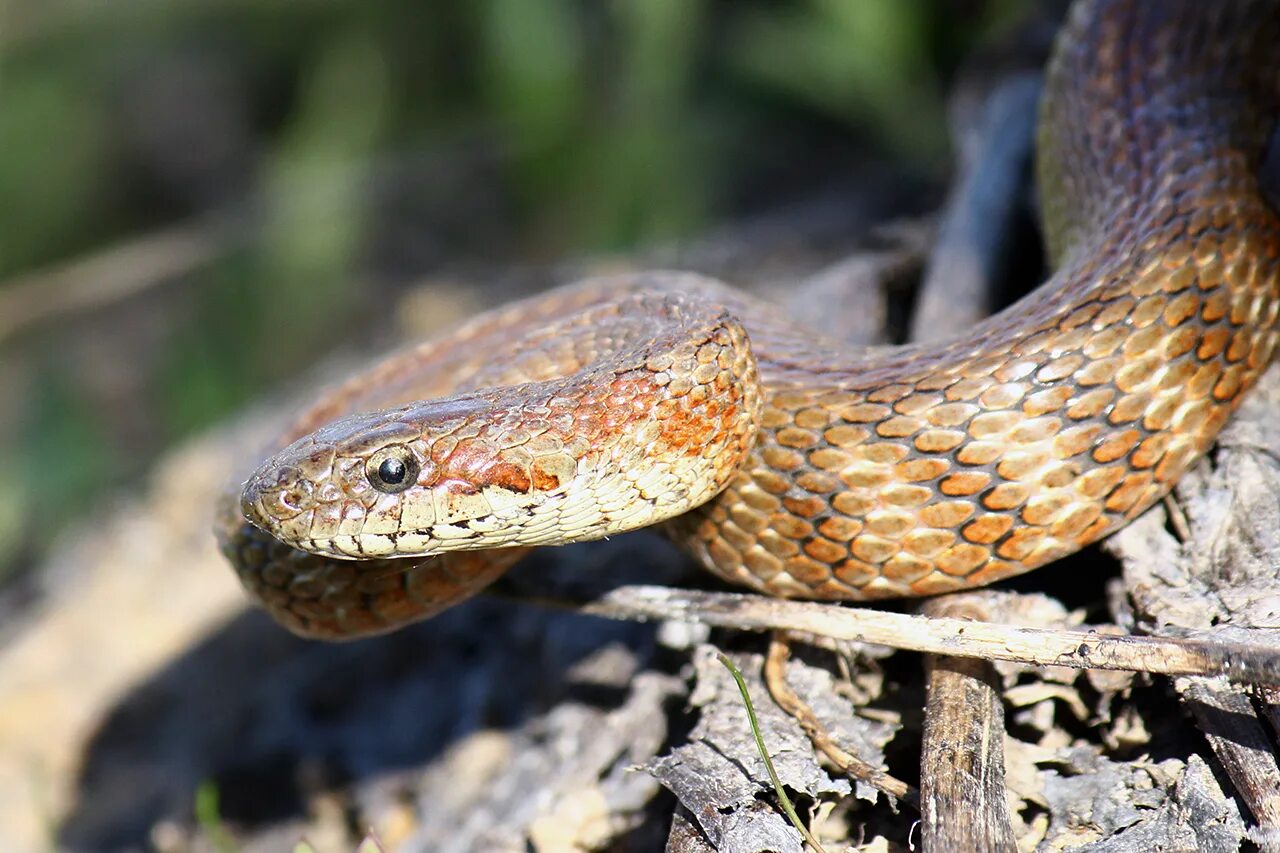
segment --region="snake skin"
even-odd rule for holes
[[[1074,4],[1049,66],[1038,144],[1038,178],[1054,276],[1030,296],[958,338],[936,344],[877,349],[851,348],[792,325],[774,308],[713,281],[684,273],[655,273],[586,282],[484,315],[445,339],[397,355],[321,400],[219,514],[219,542],[250,593],[292,631],[333,640],[375,633],[439,612],[488,584],[533,546],[589,539],[659,522],[713,572],[733,582],[782,597],[855,600],[927,595],[982,585],[1046,564],[1112,532],[1150,506],[1202,455],[1275,351],[1280,304],[1280,224],[1260,181],[1280,103],[1280,7],[1274,2],[1094,0]],[[407,463],[410,478],[375,489],[377,462],[390,455]]]

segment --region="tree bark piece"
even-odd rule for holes
[[[1249,696],[1239,688],[1214,684],[1206,679],[1179,679],[1177,685],[1182,702],[1192,713],[1240,795],[1263,830],[1272,833],[1272,841],[1265,849],[1280,850],[1280,833],[1273,832],[1280,824],[1280,778],[1272,741],[1258,717]]]

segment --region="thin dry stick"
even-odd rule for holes
[[[630,620],[665,619],[756,631],[781,629],[923,652],[1042,665],[1135,671],[1174,675],[1222,676],[1241,682],[1280,684],[1280,648],[1224,641],[1213,636],[1173,638],[1104,634],[1095,631],[1031,628],[887,612],[833,605],[788,601],[746,594],[700,592],[649,586],[621,587],[583,608],[584,612],[605,617]]]
[[[888,795],[919,809],[919,793],[914,787],[848,752],[838,745],[807,704],[792,690],[786,679],[785,666],[790,656],[789,639],[783,631],[773,633],[764,669],[764,680],[775,702],[798,722],[805,731],[813,745],[825,755],[843,772],[855,780],[862,781]]]

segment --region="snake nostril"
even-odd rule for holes
[[[265,518],[261,510],[259,496],[256,490],[246,487],[241,493],[239,502],[241,515],[252,525],[261,529],[265,529]]]

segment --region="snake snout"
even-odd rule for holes
[[[280,524],[291,520],[312,508],[314,485],[295,468],[287,465],[268,465],[261,469],[249,478],[242,488],[240,498],[241,512],[250,523],[264,531],[271,532],[279,528]]]

